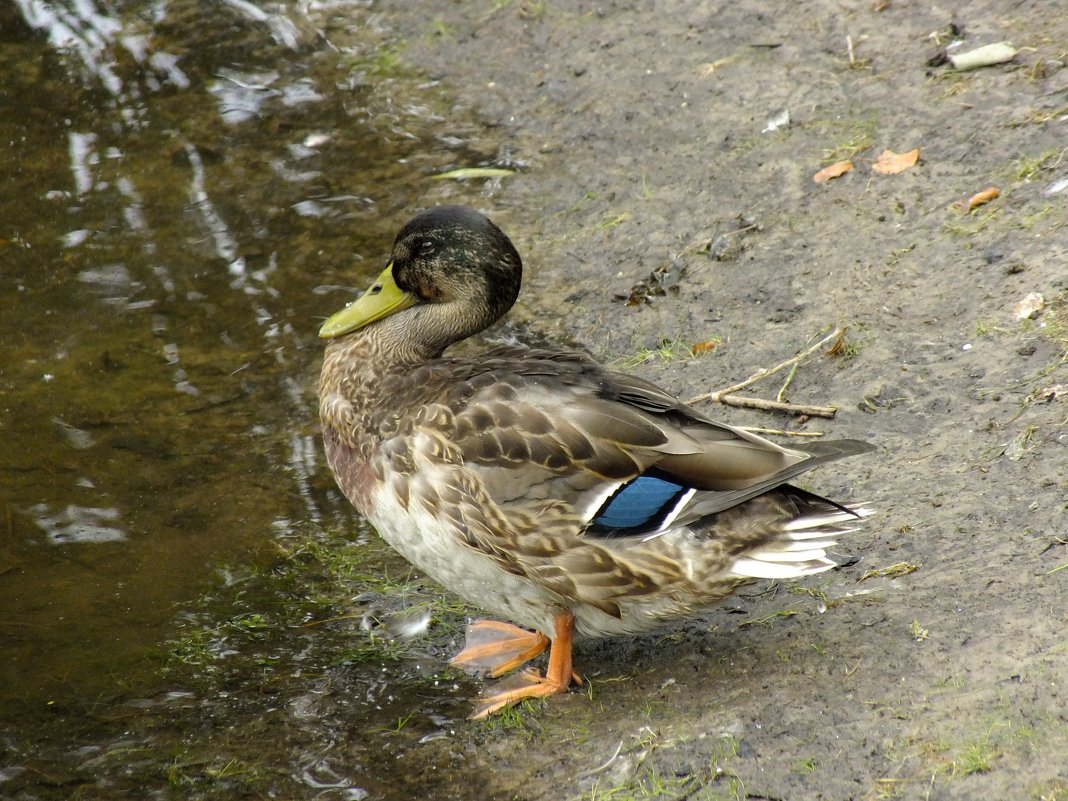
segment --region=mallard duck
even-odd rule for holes
[[[320,412],[327,460],[342,491],[388,543],[427,575],[466,601],[534,631],[503,622],[475,621],[454,664],[500,677],[550,648],[546,673],[526,670],[484,690],[473,717],[482,717],[522,699],[561,693],[580,678],[572,669],[572,638],[635,634],[693,614],[751,579],[800,577],[836,566],[826,551],[868,509],[840,505],[785,483],[820,463],[872,450],[864,441],[842,440],[788,448],[713,420],[641,378],[608,370],[584,353],[513,346],[495,347],[472,357],[442,355],[449,346],[489,327],[512,307],[520,291],[522,260],[508,237],[491,221],[470,207],[444,206],[420,212],[397,234],[389,263],[366,293],[322,324],[320,336],[328,339],[320,382]]]

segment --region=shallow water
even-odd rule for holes
[[[317,569],[334,591],[346,577],[332,556],[305,556],[310,542],[341,550],[378,547],[336,490],[322,462],[316,420],[317,324],[379,270],[395,225],[414,208],[436,202],[477,199],[486,188],[427,181],[434,171],[483,163],[495,145],[480,140],[477,127],[453,120],[444,132],[436,86],[397,67],[391,34],[377,26],[366,3],[118,2],[103,0],[20,0],[0,14],[0,170],[5,191],[0,194],[0,610],[0,714],[4,718],[0,796],[40,798],[138,793],[206,797],[252,783],[320,797],[360,798],[376,780],[348,753],[344,772],[287,737],[318,739],[333,730],[289,682],[303,669],[316,676],[303,688],[313,700],[325,692],[319,660],[346,661],[339,653],[357,624],[306,625],[329,615],[315,604]],[[384,686],[379,662],[348,660],[345,675],[365,696],[334,723],[338,732],[394,725],[429,679],[410,650],[403,653],[413,686]],[[246,731],[229,758],[217,736],[254,721],[267,729]],[[384,551],[374,550],[372,574],[405,568]],[[413,741],[438,736],[448,720],[410,729]],[[277,680],[287,688],[278,698],[243,695]],[[274,775],[248,765],[268,749]],[[284,716],[287,736],[270,729],[271,715]]]

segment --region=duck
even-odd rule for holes
[[[754,579],[792,579],[831,569],[842,561],[830,549],[872,510],[835,502],[788,483],[817,465],[874,450],[868,442],[846,439],[787,447],[714,420],[646,380],[604,367],[583,351],[508,344],[450,356],[448,347],[482,332],[502,318],[518,299],[523,271],[521,258],[509,237],[483,213],[465,206],[441,205],[417,213],[396,235],[387,266],[363,294],[323,323],[318,335],[327,340],[319,384],[319,410],[326,459],[340,490],[389,545],[436,583],[496,618],[469,622],[464,646],[451,664],[502,679],[483,688],[471,717],[480,719],[525,699],[561,694],[583,680],[573,667],[572,644],[578,639],[641,634],[694,615]],[[521,667],[548,649],[545,672]]]

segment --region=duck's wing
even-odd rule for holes
[[[483,362],[480,371],[455,384],[448,403],[456,413],[454,440],[467,464],[477,471],[493,497],[506,505],[551,498],[565,502],[592,524],[610,496],[636,503],[640,495],[650,504],[676,493],[689,494],[684,517],[681,508],[673,510],[673,521],[680,524],[736,506],[773,488],[822,463],[872,450],[869,444],[849,439],[787,448],[746,431],[714,421],[647,381],[602,369],[583,355],[533,351],[504,351]],[[650,520],[663,515],[651,511]]]
[[[661,428],[679,430],[699,445],[692,453],[664,454],[656,462],[656,469],[669,475],[689,487],[716,493],[714,502],[711,497],[705,499],[704,513],[709,514],[737,505],[822,463],[874,450],[870,444],[856,440],[841,440],[803,444],[792,448],[786,448],[750,432],[715,421],[648,382],[627,374],[607,373],[600,391],[602,395],[623,404],[645,411]]]

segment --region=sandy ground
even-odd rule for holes
[[[1041,3],[972,3],[964,10],[906,2],[782,3],[639,2],[464,4],[420,0],[421,16],[387,8],[383,18],[407,39],[403,54],[508,145],[485,164],[523,167],[487,194],[483,207],[514,237],[529,266],[525,292],[512,320],[558,340],[566,336],[689,399],[789,357],[837,322],[849,327],[844,352],[804,364],[787,391],[789,401],[839,406],[835,420],[806,420],[725,408],[711,409],[728,422],[824,432],[878,442],[879,452],[814,473],[810,486],[840,499],[870,501],[879,511],[849,543],[862,562],[804,584],[806,591],[755,585],[700,620],[649,638],[580,646],[577,665],[592,677],[592,692],[554,699],[517,730],[469,736],[460,761],[482,767],[485,786],[448,789],[449,797],[544,798],[1068,798],[1067,644],[1068,552],[1068,363],[1066,190],[1056,185],[1068,176],[1068,14]],[[930,61],[955,38],[961,51],[1008,39],[1020,50],[1014,62],[963,73]],[[872,171],[880,152],[920,149],[920,163],[894,176]],[[619,301],[657,269],[673,287],[635,306]],[[966,214],[951,205],[993,185],[1001,197]],[[1014,320],[1014,305],[1033,291],[1047,304],[1034,319]],[[812,180],[822,166],[849,158],[854,170],[823,185]],[[683,347],[713,340],[719,346],[691,360]],[[773,379],[752,393],[773,398],[782,380]],[[790,124],[767,129],[785,111]]]

